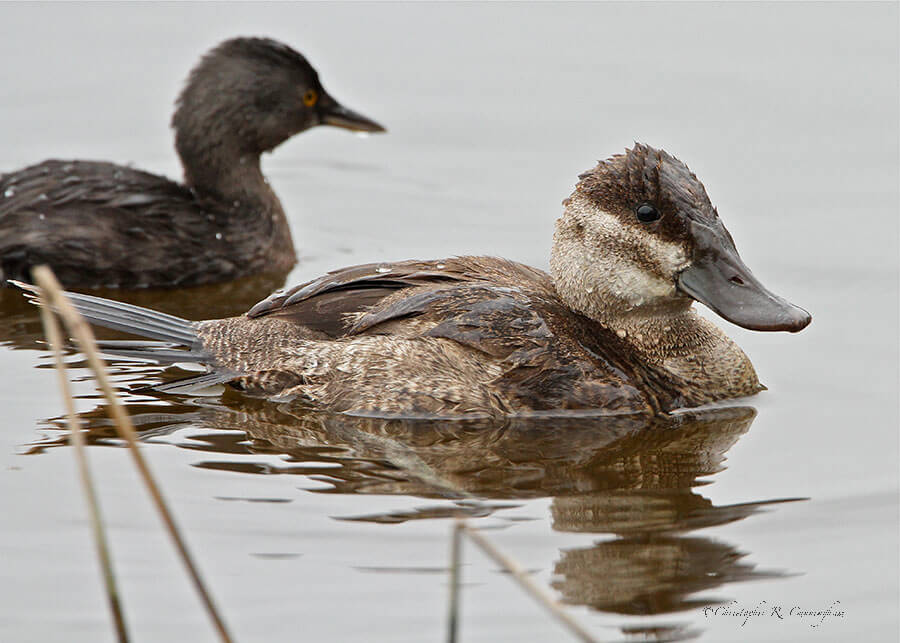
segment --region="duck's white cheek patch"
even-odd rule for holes
[[[636,307],[655,299],[670,297],[675,294],[674,282],[660,278],[647,272],[637,265],[627,264],[619,267],[612,275],[615,282],[614,290],[615,294]]]
[[[650,237],[645,241],[648,241],[650,246],[649,251],[654,258],[659,262],[661,272],[673,276],[688,266],[687,255],[682,245],[661,240],[656,237]]]
[[[616,216],[595,208],[591,213],[598,232],[598,237],[609,242],[598,250],[597,262],[604,266],[604,272],[615,295],[635,306],[660,298],[675,296],[675,275],[688,265],[686,253],[682,245],[661,239],[651,232],[622,224]]]

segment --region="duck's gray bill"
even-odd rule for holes
[[[339,127],[355,131],[377,133],[386,132],[386,129],[378,123],[352,110],[346,108],[335,101],[321,105],[319,111],[320,119],[323,124]]]
[[[703,303],[726,320],[750,330],[798,332],[811,323],[811,316],[806,310],[794,305],[765,288],[753,275],[731,244],[723,244],[714,250],[705,252],[694,260],[691,266],[680,273],[677,279],[677,288],[694,299]]]

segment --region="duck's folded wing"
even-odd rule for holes
[[[383,302],[357,318],[347,331],[348,335],[375,333],[386,324],[416,317],[421,337],[444,338],[497,358],[505,359],[515,352],[545,346],[552,335],[543,317],[543,313],[526,294],[511,288],[487,283],[463,283],[455,285],[418,290],[410,296]]]
[[[247,311],[247,316],[252,318],[270,315],[289,318],[299,324],[322,332],[333,338],[346,334],[352,322],[347,320],[349,314],[362,312],[376,305],[383,299],[403,289],[456,283],[470,280],[474,277],[466,273],[462,265],[456,260],[439,260],[435,261],[408,261],[378,264],[374,263],[350,267],[330,272],[319,278],[284,291],[277,291]]]

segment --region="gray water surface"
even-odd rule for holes
[[[238,641],[436,641],[445,638],[450,515],[462,507],[496,544],[517,559],[601,640],[659,640],[694,636],[707,641],[897,641],[898,628],[898,4],[374,4],[2,5],[0,21],[0,172],[52,157],[114,160],[178,178],[180,172],[167,125],[175,95],[197,56],[224,38],[239,35],[275,36],[306,54],[336,98],[387,125],[390,134],[363,140],[326,127],[299,135],[264,160],[266,173],[289,214],[301,260],[286,281],[293,285],[340,265],[488,252],[546,268],[553,223],[579,172],[637,140],[664,148],[689,164],[705,185],[749,266],[769,288],[813,312],[814,323],[800,335],[750,333],[717,319],[752,359],[768,391],[731,409],[684,416],[671,425],[555,421],[503,427],[385,423],[300,414],[228,395],[175,401],[130,394],[127,400],[147,442],[143,447]],[[0,364],[4,385],[0,463],[0,641],[87,641],[113,639],[70,447],[54,422],[63,411],[35,312],[10,291],[0,294]],[[216,640],[126,457],[102,419],[102,406],[85,369],[76,368],[79,407],[89,420],[94,464],[127,616],[135,640]],[[461,641],[564,641],[570,636],[472,547],[465,548]],[[142,300],[197,318],[240,312],[272,286],[251,282],[240,295],[219,288]],[[159,369],[115,364],[122,385],[160,380]],[[794,608],[844,611],[823,621],[789,614]],[[765,612],[749,620],[703,609],[716,606]],[[467,493],[484,500],[476,509],[459,502]]]

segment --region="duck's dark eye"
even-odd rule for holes
[[[656,207],[647,203],[645,203],[638,206],[635,211],[638,220],[643,223],[649,223],[658,220],[661,216]]]

